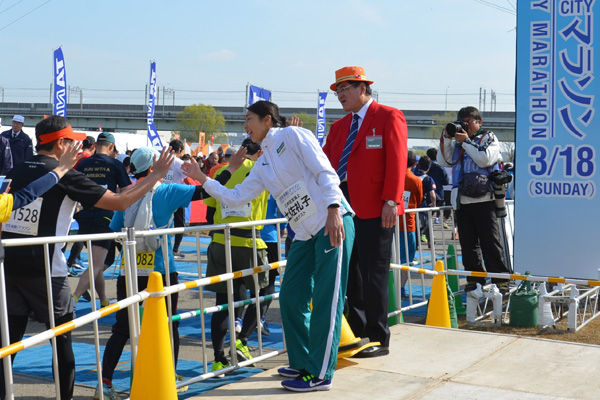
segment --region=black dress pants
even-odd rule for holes
[[[347,294],[348,304],[348,322],[355,336],[363,338],[367,337],[373,342],[378,341],[385,347],[389,347],[390,332],[387,324],[388,316],[388,280],[394,229],[382,227],[381,218],[363,219],[356,217],[354,219],[356,233],[353,251],[350,262]]]

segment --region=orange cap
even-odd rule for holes
[[[86,139],[87,135],[81,132],[74,132],[70,125],[65,128],[61,130],[44,134],[37,136],[38,144],[46,144],[52,142],[61,138],[65,138],[70,139],[76,141],[82,141]]]
[[[336,91],[336,86],[340,83],[344,81],[362,81],[366,82],[370,85],[373,84],[373,81],[369,81],[366,77],[364,70],[364,68],[356,66],[350,66],[339,69],[335,72],[336,80],[330,87],[331,91]]]

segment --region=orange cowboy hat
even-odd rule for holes
[[[339,69],[335,72],[336,80],[330,87],[331,91],[336,91],[336,86],[340,83],[344,81],[362,81],[366,82],[370,85],[374,83],[374,82],[367,79],[364,70],[364,68],[356,66],[350,66]]]

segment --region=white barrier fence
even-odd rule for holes
[[[137,272],[135,260],[135,237],[161,235],[163,242],[163,255],[165,262],[165,274],[167,282],[163,295],[167,297],[171,337],[173,317],[171,314],[170,295],[182,291],[218,282],[227,282],[228,305],[206,309],[201,289],[200,292],[200,312],[197,313],[201,320],[202,334],[202,356],[204,371],[208,371],[204,314],[226,308],[231,310],[248,302],[233,302],[233,279],[260,273],[276,268],[285,267],[285,261],[281,261],[281,250],[279,254],[279,262],[262,266],[257,265],[256,236],[256,226],[268,223],[277,225],[278,237],[278,248],[281,249],[280,224],[285,222],[284,218],[276,220],[245,222],[217,225],[136,232],[132,229],[119,233],[3,240],[2,244],[6,247],[34,245],[43,245],[45,254],[46,279],[48,283],[48,307],[50,318],[50,329],[14,344],[9,344],[8,317],[4,273],[4,265],[0,262],[0,314],[2,341],[0,352],[5,371],[6,399],[14,399],[12,370],[9,356],[50,339],[52,343],[54,376],[58,378],[58,369],[55,337],[91,323],[94,323],[94,339],[96,351],[96,363],[98,374],[98,382],[101,382],[101,361],[98,324],[97,320],[127,307],[129,314],[131,351],[132,355],[132,370],[135,365],[140,328],[139,309],[137,305],[149,297],[148,292],[137,292]],[[49,250],[49,243],[70,243],[80,241],[87,241],[89,258],[93,258],[91,242],[95,240],[109,240],[120,240],[123,245],[122,253],[125,260],[127,288],[127,298],[98,310],[96,309],[95,294],[92,289],[92,312],[57,327],[54,321],[51,280]],[[211,230],[224,231],[226,242],[226,274],[204,278],[173,285],[169,281],[170,270],[167,253],[168,239],[167,235],[182,233],[195,234],[196,238],[198,277],[202,277],[200,251],[200,232]],[[254,268],[233,272],[231,260],[231,246],[230,233],[231,229],[251,227],[254,243]],[[221,370],[219,374],[224,373],[285,352],[285,348],[263,355],[261,330],[258,328],[259,355],[248,362],[235,362],[231,367]],[[231,328],[230,353],[232,361],[236,360],[235,330]],[[214,373],[206,373],[188,381],[178,383],[179,387],[215,376]],[[60,383],[55,378],[56,396],[60,400]],[[230,327],[235,325],[234,314],[229,312]],[[94,274],[90,274],[90,288],[94,288]],[[256,307],[257,321],[261,321],[260,307]],[[255,280],[255,294],[259,293],[257,278]],[[264,298],[252,299],[261,302]]]
[[[93,323],[98,375],[98,382],[101,382],[101,362],[98,324],[97,319],[127,307],[129,314],[132,361],[136,358],[138,337],[140,332],[139,308],[135,305],[142,302],[149,296],[147,292],[137,290],[137,270],[131,260],[135,260],[135,237],[163,235],[163,257],[165,261],[166,288],[171,334],[173,319],[179,320],[194,317],[200,317],[202,337],[202,356],[204,371],[208,371],[204,314],[246,305],[247,301],[235,302],[233,296],[233,279],[285,266],[285,261],[273,265],[257,266],[256,225],[277,224],[279,257],[281,261],[281,248],[280,225],[285,219],[271,220],[136,232],[132,229],[118,233],[58,237],[2,240],[4,247],[44,244],[46,263],[46,277],[50,276],[50,263],[48,252],[50,243],[70,243],[78,241],[87,241],[89,258],[92,259],[92,240],[121,240],[126,267],[127,298],[102,309],[96,310],[95,293],[92,289],[92,313],[58,327],[54,325],[51,285],[48,283],[48,301],[51,329],[15,344],[9,345],[7,308],[3,264],[0,264],[0,314],[2,341],[0,356],[4,362],[7,398],[12,399],[12,373],[9,355],[50,339],[53,347],[53,366],[56,377],[58,373],[54,336]],[[408,271],[408,294],[409,306],[388,311],[390,316],[426,305],[424,274],[434,275],[433,266],[438,259],[446,261],[449,257],[447,250],[449,243],[458,249],[454,218],[450,218],[447,229],[443,220],[438,224],[434,224],[433,212],[440,212],[440,218],[449,207],[410,209],[407,213],[427,212],[429,243],[421,243],[421,222],[416,217],[416,237],[417,241],[416,258],[412,264],[393,269],[397,300],[402,299],[399,268]],[[166,236],[179,233],[195,235],[199,279],[171,286],[169,279],[169,266],[167,254],[168,240]],[[204,306],[203,293],[200,289],[200,310],[183,313],[178,316],[171,316],[170,294],[216,282],[227,282],[228,304],[208,308]],[[200,231],[221,230],[225,232],[227,274],[202,279],[200,252]],[[254,240],[254,268],[234,273],[231,264],[231,252],[230,229],[251,227]],[[406,225],[406,215],[402,215],[396,225],[393,259],[394,264],[400,266],[400,235],[404,235],[405,254],[409,254],[407,234],[400,231],[400,224]],[[287,351],[283,350],[263,354],[261,333],[258,328],[259,355],[251,360],[235,364],[230,367],[219,371],[219,375]],[[412,296],[412,273],[420,273],[421,296]],[[182,386],[213,377],[215,373],[205,373],[177,385]],[[235,361],[235,332],[232,328],[230,344],[231,359]],[[235,326],[235,315],[229,312],[229,326]],[[278,298],[274,296],[270,298],[253,298],[251,302],[261,301]],[[60,398],[59,382],[55,380],[57,398]],[[90,287],[94,288],[94,274],[90,274]],[[256,307],[257,321],[261,321],[260,308]],[[255,292],[258,296],[258,282],[255,277]],[[430,264],[432,269],[423,268]],[[422,268],[413,268],[419,264]],[[461,271],[456,274],[466,275]]]

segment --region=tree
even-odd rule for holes
[[[515,151],[516,149],[515,142],[500,142],[500,146],[502,151],[503,159],[504,162],[514,162]]]
[[[186,106],[183,111],[177,114],[176,119],[176,133],[180,134],[181,139],[185,139],[192,142],[198,141],[199,132],[205,132],[207,138],[214,134],[216,142],[223,142],[227,143],[228,139],[227,135],[223,133],[225,126],[225,119],[220,111],[209,105],[200,104],[196,105]]]
[[[302,127],[309,130],[315,134],[316,134],[316,123],[317,119],[316,116],[311,116],[304,112],[303,112],[299,114],[298,115],[299,119],[302,123]]]
[[[456,112],[447,112],[441,115],[432,115],[433,122],[432,126],[425,132],[425,138],[437,140],[439,145],[439,140],[442,129],[450,122],[456,120]]]
[[[304,112],[298,114],[299,120],[303,123],[302,127],[308,129],[316,135],[317,116],[311,116]],[[331,125],[331,122],[326,122],[326,133]]]

